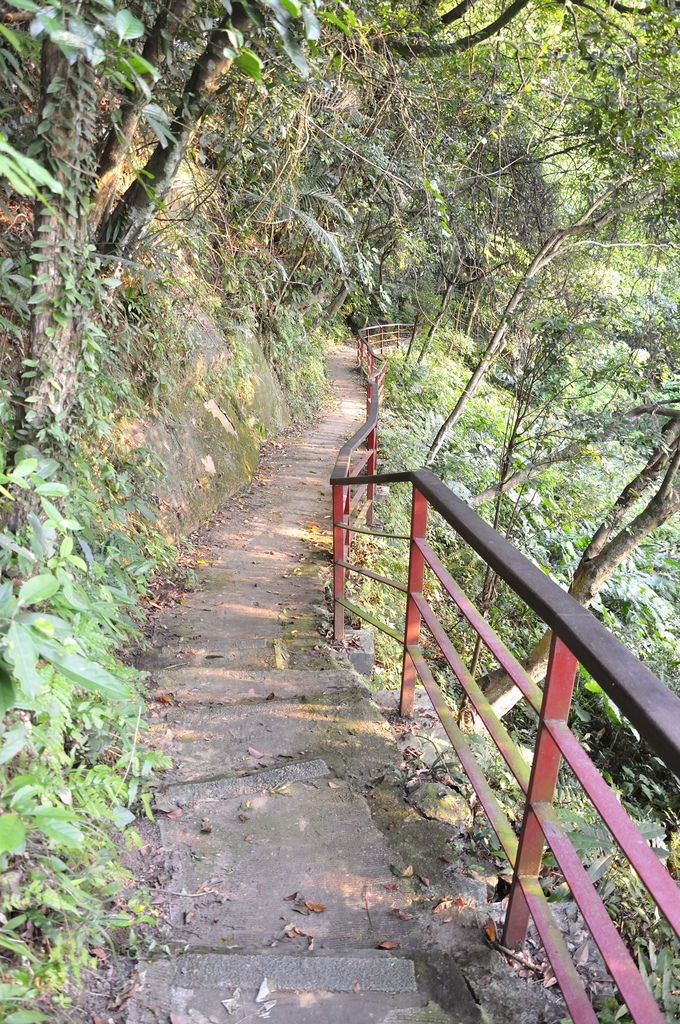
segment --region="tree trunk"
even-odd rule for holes
[[[82,278],[91,251],[86,242],[87,201],[94,172],[93,144],[95,104],[92,67],[81,58],[71,64],[55,44],[48,41],[43,44],[41,59],[41,122],[49,124],[49,134],[43,133],[43,158],[46,166],[63,187],[63,193],[52,198],[49,206],[37,202],[35,210],[35,240],[33,244],[33,282],[30,302],[32,311],[29,330],[29,354],[33,364],[23,378],[27,407],[21,434],[35,436],[50,422],[59,422],[68,411],[74,398],[81,339]]]
[[[118,111],[118,122],[111,127],[102,147],[98,170],[98,188],[89,220],[91,229],[96,233],[107,215],[114,201],[118,185],[128,151],[139,122],[142,110],[148,99],[142,88],[138,88],[123,100]],[[160,65],[168,39],[168,30],[173,38],[176,27],[186,16],[193,5],[192,0],[177,0],[169,7],[162,7],[146,40],[141,56],[154,69]],[[150,75],[145,75],[145,79],[151,87]]]
[[[230,18],[224,18],[210,34],[205,50],[194,66],[174,115],[170,130],[173,139],[164,146],[159,142],[144,168],[119,201],[109,219],[103,223],[99,233],[99,250],[105,252],[125,253],[132,248],[167,197],[196,126],[207,109],[222,79],[232,66],[232,59],[224,55],[225,49],[231,46],[227,32],[229,27],[236,27],[242,31],[251,23],[242,5],[235,3]]]
[[[454,285],[453,280],[446,280],[446,287],[443,295],[440,309],[426,333],[417,361],[418,363],[422,363],[425,355],[447,311]]]
[[[335,318],[344,304],[349,294],[349,290],[345,283],[343,284],[333,299],[328,309],[323,317],[324,322],[330,322]]]

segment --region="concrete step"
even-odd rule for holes
[[[329,669],[325,671],[309,671],[297,669],[245,669],[217,661],[209,660],[199,665],[179,665],[171,669],[162,670],[155,674],[156,687],[163,695],[170,695],[185,704],[197,703],[222,704],[262,700],[273,694],[273,698],[286,699],[305,696],[309,697],[352,688],[356,683],[356,675],[349,669]]]
[[[206,644],[205,638],[189,638],[177,650],[170,646],[161,654],[153,652],[139,658],[137,662],[139,668],[148,669],[155,674],[190,668],[221,667],[236,668],[247,671],[297,669],[307,671],[321,671],[339,667],[336,653],[325,645],[316,630],[313,634],[283,639],[279,638],[235,641],[221,637],[219,633]]]
[[[162,961],[144,965],[142,994],[131,1000],[126,1024],[153,1024],[170,1019],[173,1024],[223,1024],[231,1019],[237,1022],[264,1019],[281,1024],[394,1024],[476,1024],[479,1018],[473,1003],[452,1016],[434,1004],[422,1005],[426,1001],[417,991],[413,963],[388,956],[381,958],[358,956],[335,957],[251,956],[189,953],[175,961]],[[256,998],[266,977],[270,995],[257,1003]]]
[[[170,889],[178,897],[164,901],[173,929],[173,942],[255,951],[280,947],[295,952],[313,947],[316,952],[327,953],[350,948],[374,949],[383,941],[395,942],[395,948],[403,948],[409,933],[408,922],[393,913],[395,909],[408,915],[424,889],[417,878],[395,879],[392,869],[394,854],[382,833],[374,826],[366,801],[343,782],[330,779],[321,760],[258,773],[258,777],[218,779],[173,786],[169,792],[182,812],[158,816],[163,846],[177,851]]]
[[[172,756],[177,766],[170,777],[177,782],[217,773],[240,773],[279,766],[289,760],[324,758],[336,772],[341,772],[354,759],[353,774],[374,775],[381,764],[400,765],[399,754],[387,723],[372,703],[369,693],[363,685],[297,700],[276,700],[214,705],[199,704],[159,705],[150,724],[154,745]]]

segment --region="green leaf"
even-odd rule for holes
[[[260,80],[263,67],[262,61],[251,49],[243,48],[234,63],[248,76],[256,80]]]
[[[81,846],[85,838],[82,831],[73,823],[76,819],[72,811],[65,808],[45,807],[35,807],[30,812],[34,819],[36,827],[49,838],[67,846]]]
[[[50,1019],[44,1014],[30,1010],[19,1010],[12,1013],[5,1018],[5,1024],[35,1024]]]
[[[5,712],[14,706],[15,700],[15,696],[13,683],[10,671],[5,663],[0,661],[0,715],[4,715]]]
[[[320,39],[321,34],[321,30],[319,22],[316,16],[310,7],[304,5],[302,9],[303,18],[305,29],[305,36],[307,40],[312,41]]]
[[[345,35],[349,37],[351,33],[349,28],[345,22],[343,21],[334,14],[330,12],[321,11],[319,15],[322,19],[338,27]]]
[[[135,814],[127,808],[121,805],[120,805],[112,809],[113,817],[118,827],[122,829],[133,821],[135,820]]]
[[[146,30],[144,24],[132,15],[128,9],[118,10],[115,16],[114,23],[118,35],[119,43],[126,39],[133,39],[138,38],[144,35]]]
[[[10,479],[16,482],[27,477],[37,469],[38,465],[38,460],[35,458],[28,458],[18,463],[10,473]]]
[[[59,588],[59,581],[50,573],[42,573],[27,580],[21,587],[18,596],[19,602],[24,605],[36,603],[47,599],[55,594]]]
[[[7,633],[7,644],[4,657],[13,665],[15,675],[25,695],[30,698],[36,697],[42,688],[43,682],[36,669],[37,653],[30,630],[20,623],[15,621],[11,625]]]
[[[283,7],[292,17],[296,17],[300,14],[301,6],[298,0],[278,0],[277,6]]]
[[[98,692],[111,700],[125,700],[130,698],[130,690],[126,683],[118,679],[98,664],[74,652],[68,651],[54,643],[39,638],[38,645],[39,652],[56,667],[62,674],[82,688],[92,692]]]
[[[65,484],[55,481],[39,483],[35,488],[36,494],[43,495],[50,497],[63,497],[68,495],[69,491],[68,487]]]
[[[4,736],[2,748],[0,748],[0,765],[6,763],[12,759],[15,755],[21,751],[26,744],[27,736],[26,730],[22,724],[16,727],[7,731]]]
[[[21,821],[16,815],[9,813],[0,814],[0,853],[11,852],[20,848],[25,840],[25,829]]]

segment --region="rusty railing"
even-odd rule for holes
[[[333,497],[335,637],[343,638],[346,609],[400,642],[404,649],[400,713],[412,715],[416,680],[422,683],[514,871],[502,941],[511,948],[522,944],[532,917],[572,1017],[577,1024],[597,1024],[597,1018],[538,878],[547,843],[633,1020],[639,1024],[664,1024],[664,1019],[556,813],[554,797],[560,764],[563,758],[659,910],[680,938],[680,890],[569,728],[568,719],[576,672],[579,662],[624,713],[646,743],[670,770],[680,775],[680,700],[594,617],[484,521],[430,471],[377,474],[377,426],[385,364],[375,350],[374,341],[385,339],[376,326],[358,333],[357,347],[360,364],[366,367],[369,393],[366,421],[340,451],[331,480]],[[427,542],[426,529],[429,510],[441,516],[553,632],[544,690],[540,689],[461,590]],[[433,573],[450,600],[518,688],[538,718],[533,760],[530,768],[422,594],[426,571]],[[457,679],[524,794],[525,805],[518,837],[488,782],[465,734],[460,730],[427,663],[419,640],[425,627]],[[409,565],[406,586],[350,562],[352,537],[356,532],[409,541]],[[345,598],[345,581],[347,572],[359,573],[406,595],[404,629],[398,630]],[[412,485],[411,533],[406,538],[372,529],[375,485],[406,482]]]

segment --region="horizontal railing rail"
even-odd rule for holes
[[[598,1021],[538,878],[547,843],[634,1022],[660,1024],[665,1021],[568,836],[553,805],[560,762],[566,762],[621,851],[676,934],[680,936],[680,889],[567,725],[577,667],[579,662],[628,718],[650,748],[674,772],[680,776],[680,700],[588,611],[489,525],[429,470],[377,474],[377,426],[385,364],[374,349],[375,327],[358,338],[359,361],[366,364],[370,395],[366,421],[341,449],[331,479],[333,495],[335,636],[342,639],[346,609],[403,644],[403,662],[400,713],[412,715],[416,680],[422,683],[514,870],[503,935],[507,947],[523,943],[530,918],[535,922],[571,1015],[577,1023]],[[456,583],[425,539],[428,511],[435,511],[545,623],[552,635],[547,673],[541,690]],[[454,606],[515,684],[538,717],[533,760],[529,767],[423,594],[426,571],[434,575]],[[428,665],[421,643],[421,630],[427,629],[524,794],[525,805],[518,836],[484,774],[465,734],[461,731]],[[355,532],[409,541],[408,580],[406,586],[351,562],[351,544]],[[388,624],[345,597],[346,573],[361,573],[406,595],[403,627]],[[411,534],[407,538],[367,528],[373,521],[374,487],[404,482],[412,487]],[[353,513],[352,492],[362,487],[371,506],[366,528]],[[355,461],[362,445],[369,443],[371,458]]]

